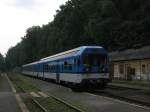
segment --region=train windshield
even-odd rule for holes
[[[103,64],[106,64],[107,62],[107,55],[95,54],[85,54],[83,57],[83,64],[87,66],[99,66]]]

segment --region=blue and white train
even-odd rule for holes
[[[35,62],[28,64],[22,66],[22,73],[31,76],[46,79],[50,79],[54,80],[58,83],[64,82],[64,83],[76,85],[95,85],[101,87],[105,86],[109,80],[108,58],[108,54],[106,50],[102,47],[98,46],[83,46],[67,51],[54,55],[47,57]]]

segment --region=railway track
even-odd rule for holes
[[[76,111],[74,112],[84,112],[84,111],[78,108],[73,105],[72,105],[57,97],[52,95],[49,95],[49,97],[51,97],[61,103],[65,105],[74,110]],[[39,101],[38,101],[32,97],[30,97],[33,102],[44,112],[49,112],[44,106],[39,103]],[[27,91],[23,88],[20,86],[18,86],[22,92],[26,93]]]
[[[30,98],[31,100],[44,112],[48,112],[48,110],[43,107],[37,100],[31,97]],[[26,93],[25,89],[20,86],[17,87],[23,92]]]

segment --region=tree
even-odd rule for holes
[[[0,52],[0,71],[3,72],[5,71],[5,61],[3,56]]]
[[[19,43],[15,46],[10,48],[7,53],[6,58],[6,64],[9,69],[28,63],[39,60],[41,58],[58,53],[59,52],[71,49],[79,46],[86,45],[98,45],[103,46],[111,52],[115,50],[126,49],[134,47],[138,45],[143,46],[150,44],[150,31],[149,33],[150,25],[150,0],[70,0],[65,4],[60,6],[60,9],[57,11],[53,21],[41,27],[39,26],[33,26],[27,29],[26,34]]]

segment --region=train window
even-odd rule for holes
[[[48,65],[49,66],[48,70],[50,71],[50,67],[52,66]]]
[[[46,69],[48,72],[48,65],[46,65]]]
[[[83,61],[84,65],[89,66],[89,64],[90,64],[88,55],[86,55],[83,57]]]
[[[74,64],[77,64],[76,59],[75,57],[74,62]]]
[[[72,66],[70,64],[69,69],[70,70],[72,70]]]
[[[50,72],[52,70],[52,66],[50,64]]]
[[[53,72],[55,70],[55,66],[53,64]]]
[[[46,68],[44,64],[43,68],[45,72],[46,70]]]
[[[52,66],[51,64],[50,69],[52,72]]]
[[[54,69],[53,64],[51,68],[53,72]]]
[[[53,66],[51,64],[51,71],[53,71]]]
[[[68,64],[66,60],[64,63],[64,69],[67,69]]]
[[[44,71],[48,71],[48,65],[46,65],[48,64],[44,65]]]
[[[55,72],[57,69],[57,65],[55,65],[54,68]]]
[[[64,63],[64,65],[67,65],[68,64],[66,60]]]
[[[91,66],[99,66],[101,64],[106,64],[106,56],[105,56],[98,54],[85,54],[83,57],[83,61],[84,65]]]
[[[48,65],[49,66],[48,70],[50,71],[50,67],[52,66]]]
[[[51,68],[51,65],[48,65],[48,69],[50,72]]]

